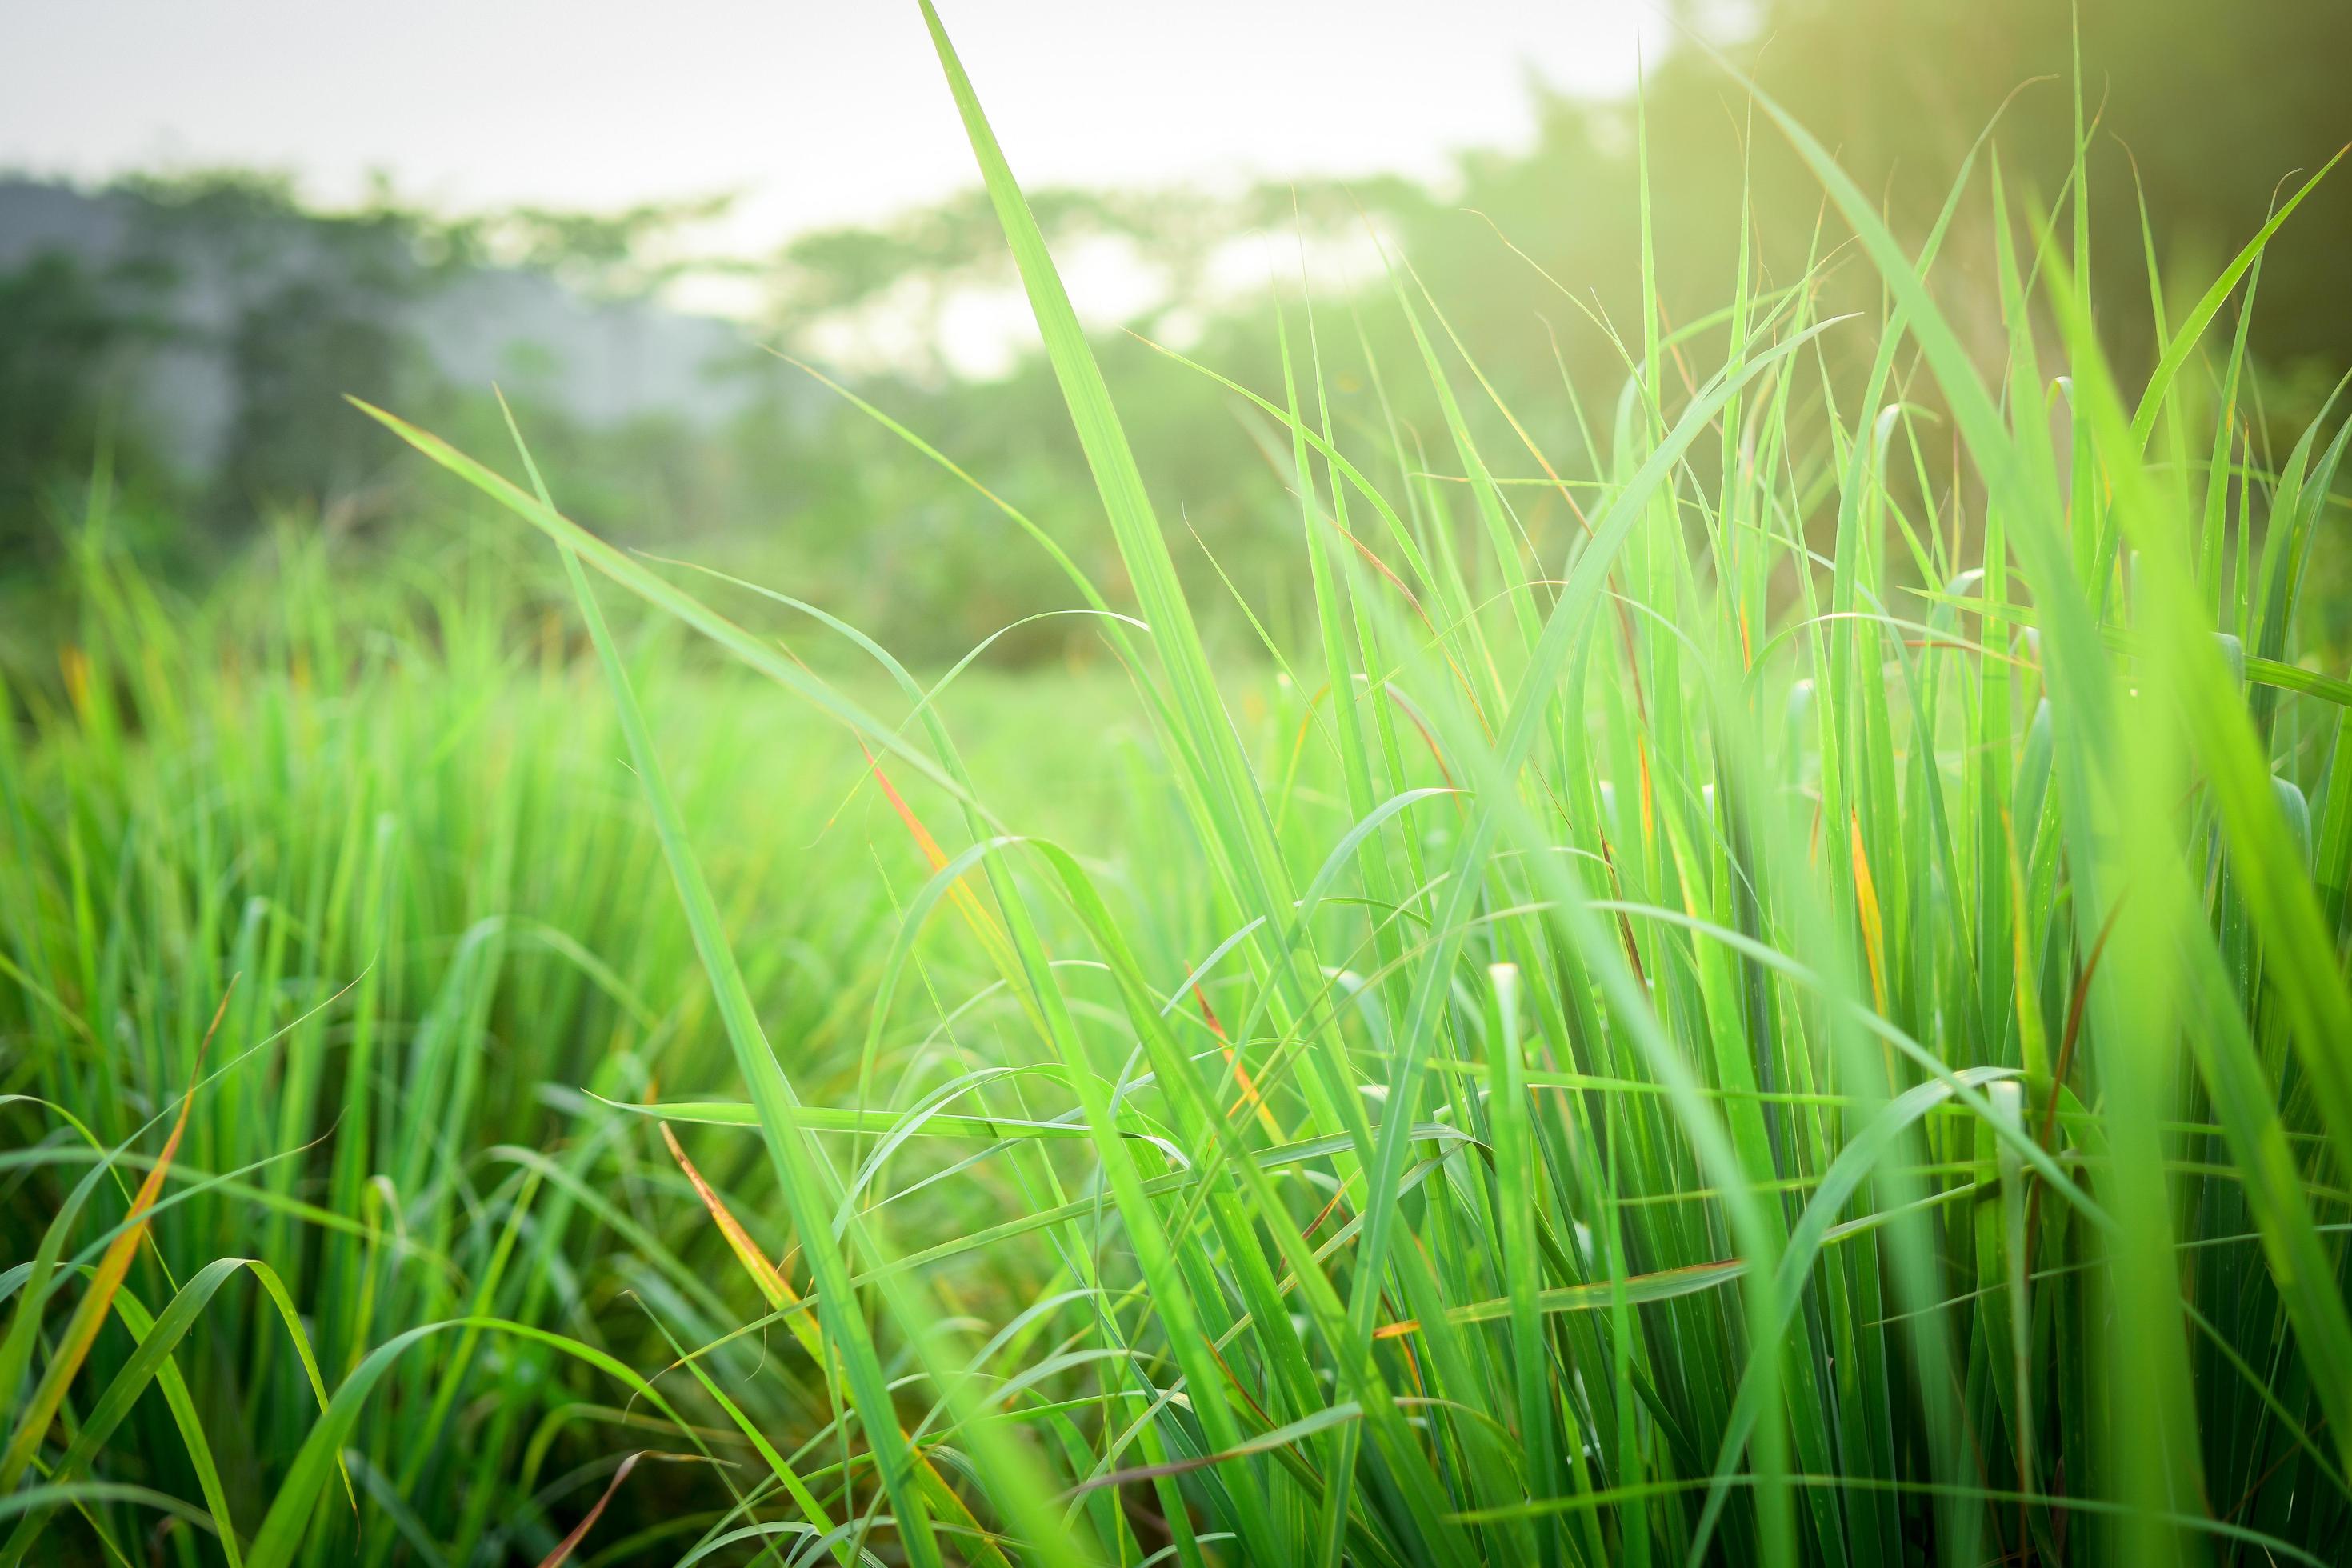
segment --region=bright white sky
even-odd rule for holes
[[[877,218],[974,183],[972,165],[913,0],[416,0],[380,6],[342,0],[0,0],[0,168],[93,180],[130,169],[236,164],[293,172],[310,197],[331,205],[353,198],[380,169],[409,197],[455,210],[528,203],[592,209],[733,190],[743,198],[719,247],[753,253],[808,227]],[[1520,143],[1528,132],[1528,73],[1570,90],[1613,93],[1633,81],[1638,27],[1656,52],[1669,29],[1643,0],[940,0],[941,11],[1018,174],[1026,182],[1108,185],[1296,174],[1441,173],[1454,149]]]

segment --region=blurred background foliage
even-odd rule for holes
[[[955,319],[1013,288],[993,219],[977,192],[874,227],[806,234],[760,261],[709,262],[677,245],[714,199],[593,216],[532,210],[453,219],[404,207],[388,188],[359,212],[310,213],[283,181],[240,174],[132,181],[110,192],[137,233],[100,268],[42,250],[0,278],[0,655],[13,684],[50,679],[66,613],[50,588],[94,478],[108,487],[112,528],[184,582],[205,578],[290,517],[336,531],[404,528],[423,508],[383,436],[341,404],[345,392],[391,405],[481,453],[505,448],[485,380],[454,377],[402,329],[404,306],[470,277],[538,274],[592,308],[671,297],[682,280],[716,275],[765,304],[706,372],[732,381],[716,409],[585,414],[562,395],[563,367],[509,354],[499,375],[572,513],[621,541],[718,563],[836,608],[914,659],[939,663],[1066,595],[1051,564],[984,500],[761,345],[823,363],[1047,527],[1102,580],[1117,579],[1057,392],[1034,355],[975,375],[942,353]],[[1390,178],[1224,193],[1052,191],[1034,198],[1046,231],[1065,257],[1094,247],[1152,283],[1148,302],[1102,325],[1101,355],[1164,513],[1198,539],[1184,565],[1214,591],[1220,571],[1262,618],[1286,614],[1295,552],[1270,424],[1145,340],[1161,340],[1268,396],[1281,395],[1277,317],[1263,289],[1233,286],[1235,257],[1275,277],[1296,353],[1306,353],[1297,278],[1314,287],[1316,335],[1342,430],[1369,437],[1393,419],[1443,472],[1437,412],[1402,392],[1421,353],[1363,237],[1375,230],[1458,342],[1562,473],[1579,470],[1580,422],[1570,395],[1613,395],[1639,349],[1641,149],[1646,137],[1656,274],[1669,329],[1728,297],[1744,243],[1765,282],[1796,278],[1819,243],[1819,192],[1706,48],[1685,45],[1653,64],[1641,103],[1538,95],[1538,134],[1524,152],[1465,153],[1450,190]],[[1836,149],[1906,233],[1924,233],[1967,151],[1989,123],[2005,180],[2054,196],[2070,163],[2076,14],[2100,226],[2114,237],[2144,209],[2150,243],[2095,251],[2105,334],[2124,366],[2146,366],[2153,336],[2152,262],[2174,289],[2210,276],[2292,186],[2351,139],[2352,6],[2340,0],[2263,0],[2218,9],[2205,0],[1775,0],[1733,14],[1685,0],[1678,18],[1750,72]],[[2311,419],[2352,354],[2344,257],[2352,253],[2352,180],[2331,179],[2303,205],[2263,261],[2252,331],[2263,423],[2283,431]],[[233,409],[205,462],[190,464],[144,426],[134,384],[173,355],[202,353],[227,381],[185,393]],[[1998,353],[1987,201],[1971,199],[1948,242],[1949,306]],[[2343,549],[2331,540],[2314,570],[2324,647],[2346,645]],[[228,257],[229,292],[189,339],[186,258]],[[1023,628],[991,650],[1005,661],[1070,658],[1086,639],[1051,620]],[[1491,462],[1533,473],[1514,433],[1470,402]],[[1550,492],[1529,490],[1526,523],[1539,546],[1575,524]],[[1848,266],[1824,286],[1875,309],[1865,268]],[[1459,385],[1471,382],[1433,318],[1432,331]]]

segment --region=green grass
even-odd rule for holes
[[[1238,387],[1292,485],[1301,594],[1218,656],[1019,190],[935,17],[932,33],[1077,427],[1124,581],[1069,584],[1106,656],[1094,673],[914,672],[819,608],[616,552],[563,519],[561,476],[380,418],[495,505],[501,523],[373,559],[289,533],[258,576],[181,603],[108,547],[102,504],[81,538],[64,697],[16,692],[27,721],[0,739],[0,1079],[6,1250],[0,1562],[982,1563],[2336,1562],[2352,1522],[2352,1319],[2346,1294],[2352,766],[2336,766],[2349,686],[2303,661],[2295,606],[2347,437],[2323,422],[2280,458],[2247,434],[2253,376],[2223,312],[2250,306],[2266,229],[2220,278],[2158,292],[2162,363],[2132,389],[2098,356],[2077,271],[2092,215],[2011,190],[1980,148],[1923,251],[1905,248],[1821,147],[1783,121],[1882,288],[1874,316],[1822,320],[1812,279],[1728,281],[1727,309],[1679,330],[1641,322],[1622,384],[1515,417],[1401,266],[1422,364],[1364,363],[1343,307],[1286,300],[1284,384]],[[1333,416],[1338,376],[1433,382],[1442,430]],[[1993,355],[1944,314],[1945,241],[1965,236],[2007,343]],[[1580,522],[1542,532],[1538,495]]]

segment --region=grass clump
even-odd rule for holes
[[[375,416],[555,547],[561,578],[517,568],[502,542],[351,589],[313,547],[294,548],[266,624],[176,606],[93,544],[67,699],[3,754],[10,1092],[5,1561],[687,1562],[1577,1563],[2329,1561],[2346,1534],[2352,1382],[2341,1156],[2352,1144],[2345,683],[2298,661],[2296,602],[2347,437],[2316,425],[2277,462],[2242,437],[2249,369],[2216,324],[2251,294],[2264,234],[2161,328],[2161,362],[2126,391],[2093,337],[2082,204],[2036,205],[1972,158],[1924,248],[1904,249],[1822,147],[1769,105],[1882,286],[1874,319],[1821,319],[1815,275],[1769,289],[1740,275],[1724,311],[1671,333],[1650,313],[1580,470],[1501,406],[1407,274],[1397,287],[1445,418],[1435,456],[1328,413],[1339,350],[1334,311],[1290,303],[1282,385],[1235,387],[1286,465],[1311,612],[1246,666],[1212,660],[1106,384],[937,17],[933,34],[1126,566],[1120,593],[1067,574],[1125,679],[920,678],[823,609],[646,563],[568,522],[518,437],[518,482],[386,413]],[[1956,214],[1986,213],[2004,348],[1988,376],[1928,286]],[[869,665],[828,677],[754,625],[786,615]],[[1534,490],[1579,520],[1563,547],[1538,552],[1521,503]]]

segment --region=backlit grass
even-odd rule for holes
[[[2158,279],[2162,362],[2125,384],[2095,348],[2078,275],[2092,214],[2005,186],[1989,142],[1958,174],[1942,223],[1907,248],[1802,128],[1781,121],[1843,226],[1822,264],[1874,271],[1876,312],[1822,317],[1814,279],[1730,279],[1716,315],[1626,327],[1626,379],[1538,416],[1503,409],[1405,269],[1381,306],[1414,319],[1423,363],[1365,364],[1343,309],[1287,297],[1284,383],[1233,389],[1286,467],[1302,603],[1214,660],[1118,414],[973,91],[933,18],[938,49],[1087,453],[1094,502],[1125,580],[1068,584],[1102,653],[1087,672],[910,671],[821,607],[618,552],[564,520],[562,477],[375,416],[499,509],[493,536],[363,563],[289,534],[268,576],[184,605],[86,532],[62,692],[0,740],[0,1064],[6,1188],[0,1562],[1218,1563],[2337,1562],[2351,1521],[2352,1326],[2343,1279],[2352,1032],[2345,962],[2352,767],[2336,765],[2350,685],[2302,661],[2295,606],[2347,438],[2325,418],[2284,454],[2250,440],[2242,334],[2266,229],[2215,279]],[[1972,353],[1939,304],[1943,247],[1976,234],[2006,352]],[[1339,373],[1435,386],[1442,429],[1331,415]],[[1004,506],[1006,540],[1055,552],[1051,531]]]

